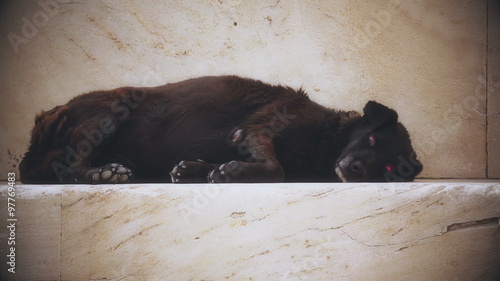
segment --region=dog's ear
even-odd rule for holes
[[[364,114],[363,119],[369,124],[372,129],[376,129],[382,126],[389,125],[393,125],[397,124],[398,115],[395,111],[385,106],[374,101],[369,101],[365,106],[363,110]]]

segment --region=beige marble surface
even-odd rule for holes
[[[236,74],[305,89],[313,99],[325,105],[342,109],[361,110],[366,101],[373,99],[395,108],[412,135],[424,166],[422,177],[441,178],[484,178],[489,167],[491,176],[500,176],[498,141],[500,118],[494,105],[498,103],[498,67],[494,67],[499,52],[494,39],[499,23],[491,11],[489,24],[487,8],[494,9],[495,1],[443,0],[402,1],[396,0],[355,1],[349,0],[333,1],[303,0],[277,1],[273,0],[255,1],[230,0],[226,1],[193,0],[187,1],[131,1],[8,0],[3,2],[0,11],[0,78],[2,105],[0,112],[0,179],[5,179],[6,171],[14,171],[26,149],[35,114],[52,108],[83,92],[127,86],[152,86],[203,75]],[[486,98],[487,92],[491,101],[487,112]],[[492,143],[487,150],[487,139]]]
[[[488,6],[489,18],[488,25],[489,26],[488,33],[488,62],[487,66],[489,75],[488,78],[488,87],[487,91],[488,97],[488,155],[490,155],[488,165],[488,175],[491,177],[500,178],[500,151],[500,24],[497,15],[500,15],[500,1],[488,0]]]
[[[385,280],[406,281],[450,280],[465,281],[497,281],[500,277],[500,183],[490,181],[470,182],[425,182],[394,184],[314,184],[166,185],[43,186],[18,185],[16,191],[18,227],[16,234],[17,273],[9,274],[2,263],[1,277],[10,280]],[[6,255],[4,246],[7,235],[3,226],[0,232],[2,262]],[[1,186],[0,201],[6,202],[6,185]],[[5,212],[1,211],[0,220],[5,223]]]

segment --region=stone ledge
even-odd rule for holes
[[[415,183],[305,184],[258,184],[200,185],[140,184],[90,186],[87,185],[16,186],[16,274],[6,272],[8,230],[1,226],[1,277],[10,280],[84,280],[95,279],[118,280],[405,280],[447,280],[454,281],[485,280],[498,281],[500,277],[500,183],[496,181],[420,181]],[[0,201],[7,202],[6,185],[1,186]],[[7,224],[7,210],[1,210],[0,220]]]

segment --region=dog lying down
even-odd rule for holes
[[[109,91],[98,91],[77,96],[67,103],[37,115],[31,137],[31,144],[20,165],[22,183],[91,183],[95,184],[137,182],[211,183],[260,182],[325,182],[330,181],[356,182],[411,181],[423,168],[417,159],[405,127],[399,123],[397,112],[371,100],[364,108],[363,114],[328,109],[310,100],[302,90],[294,90],[288,87],[270,85],[259,81],[233,76],[198,78],[151,88],[120,88]]]

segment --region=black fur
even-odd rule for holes
[[[29,149],[20,165],[21,179],[24,183],[117,183],[132,181],[143,182],[258,182],[301,181],[411,181],[423,168],[413,152],[408,133],[398,121],[396,112],[378,103],[369,102],[365,107],[363,116],[355,112],[344,112],[326,108],[310,100],[303,91],[281,86],[273,86],[259,81],[232,76],[197,78],[153,88],[123,88],[80,95],[63,105],[37,115]]]

